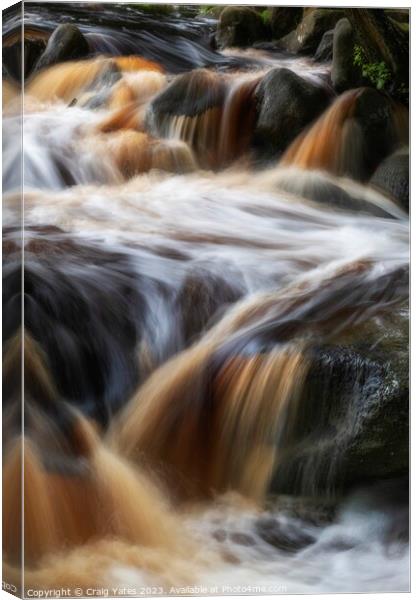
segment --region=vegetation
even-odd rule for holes
[[[271,18],[272,14],[271,9],[268,8],[261,12],[261,16],[264,24],[267,25],[269,25],[271,21]]]
[[[375,87],[379,90],[384,90],[392,80],[392,76],[391,72],[384,61],[374,62],[366,62],[364,51],[360,45],[356,44],[354,47],[353,63],[361,69],[362,76],[370,82]]]

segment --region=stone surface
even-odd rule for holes
[[[260,14],[251,8],[246,7],[228,6],[221,13],[218,24],[217,35],[217,43],[220,48],[233,47],[246,47],[251,45],[255,42],[269,37],[270,32],[264,23]]]
[[[285,169],[280,169],[276,172],[275,181],[276,188],[294,195],[317,203],[321,205],[326,205],[331,208],[366,214],[386,218],[391,218],[393,213],[374,203],[368,198],[366,187],[353,187],[343,186],[342,180],[320,171],[306,169],[289,168]]]
[[[361,83],[361,74],[359,69],[354,63],[353,51],[354,52],[355,37],[353,29],[348,19],[344,18],[339,20],[334,29],[333,46],[333,59],[331,69],[331,80],[335,89],[339,92],[352,88],[359,87]]]
[[[76,25],[67,23],[58,26],[49,38],[46,48],[36,65],[35,69],[39,70],[60,62],[82,58],[89,54],[89,46],[87,40]]]
[[[330,494],[357,484],[407,475],[409,466],[409,358],[408,354],[409,324],[407,310],[403,310],[381,323],[373,321],[364,326],[358,338],[352,335],[339,344],[314,348],[311,357],[311,367],[296,412],[295,425],[279,455],[279,463],[272,485],[273,492],[298,493],[303,495]]]
[[[298,7],[275,7],[270,9],[270,24],[272,36],[274,39],[278,39],[288,34],[295,29],[302,19],[303,9]]]
[[[314,60],[321,62],[328,62],[332,60],[333,54],[333,48],[334,30],[332,29],[324,33],[317,49],[314,56]]]
[[[314,54],[316,51],[324,33],[334,27],[338,20],[344,16],[344,12],[340,9],[322,8],[318,8],[305,11],[303,18],[295,30],[290,33],[279,40],[279,43],[282,48],[290,52],[304,54]]]
[[[308,124],[318,116],[327,106],[329,102],[328,94],[324,88],[302,78],[289,69],[283,68],[276,68],[269,72],[262,80],[256,90],[258,109],[258,118],[254,138],[254,144],[261,154],[268,156],[275,156],[284,151],[289,144],[302,130]]]
[[[173,82],[163,91],[156,97],[151,106],[151,110],[154,114],[156,118],[163,115],[183,115],[191,117],[197,116],[209,109],[222,105],[225,99],[226,89],[223,79],[214,72],[202,69],[186,73],[175,78]]]
[[[397,202],[405,211],[409,212],[409,153],[408,148],[404,148],[387,157],[379,166],[371,178],[370,184]]]

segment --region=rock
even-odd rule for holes
[[[49,38],[46,48],[36,65],[35,70],[39,70],[57,63],[69,60],[83,58],[89,54],[89,46],[87,40],[76,25],[70,23],[66,23],[58,26]]]
[[[314,54],[325,32],[333,28],[339,19],[346,16],[342,9],[334,9],[318,8],[316,9],[311,9],[305,12],[302,20],[294,31],[293,31],[279,40],[281,48],[293,53],[308,54]]]
[[[157,119],[164,115],[183,115],[191,117],[197,116],[209,109],[222,105],[225,99],[226,91],[226,87],[224,81],[217,73],[203,69],[199,69],[186,73],[175,78],[171,84],[155,98],[151,105],[151,111]]]
[[[359,8],[346,8],[345,12],[353,27],[357,40],[363,51],[367,63],[377,63],[384,62],[391,76],[390,93],[395,92],[402,86],[409,87],[409,29],[408,24],[398,22],[388,17],[385,11],[373,8],[369,9]]]
[[[407,475],[409,466],[409,360],[408,349],[409,323],[407,310],[396,309],[396,314],[383,320],[382,324],[372,321],[363,326],[358,338],[346,338],[340,345],[329,345],[315,348],[311,356],[311,367],[296,412],[295,424],[279,454],[279,462],[272,485],[273,492],[298,493],[304,495],[327,494],[338,492],[355,485]]]
[[[294,553],[314,543],[316,538],[300,527],[292,522],[284,520],[281,521],[272,517],[262,517],[255,524],[256,533],[267,543],[277,549],[289,553]]]
[[[304,127],[317,117],[327,106],[329,102],[329,97],[327,92],[324,88],[304,79],[287,68],[276,68],[267,73],[256,89],[257,104],[259,113],[254,136],[254,144],[257,150],[264,156],[271,157],[280,154],[301,131]]]
[[[387,157],[378,167],[370,180],[370,184],[394,200],[407,212],[409,212],[409,155],[408,148],[404,148]]]
[[[368,178],[374,171],[381,161],[385,158],[397,147],[399,134],[395,117],[394,106],[388,96],[385,95],[372,88],[364,88],[357,98],[354,111],[353,118],[360,128],[360,134],[363,144],[362,153],[363,161],[363,179]],[[354,139],[351,139],[351,143],[354,144]],[[354,131],[351,136],[354,137]]]
[[[186,276],[177,298],[184,340],[186,345],[195,340],[204,330],[212,319],[231,304],[237,301],[241,296],[243,291],[231,283],[233,274],[228,273],[228,277],[221,277],[207,268],[200,266],[189,272]]]
[[[303,9],[298,7],[275,7],[270,9],[270,24],[272,36],[275,39],[279,39],[288,34],[295,29],[302,19]]]
[[[277,169],[274,180],[276,188],[294,195],[332,208],[371,215],[386,218],[399,216],[399,211],[387,201],[386,204],[377,204],[372,195],[368,193],[367,187],[357,185],[353,187],[349,186],[347,182],[318,170],[291,168]]]
[[[359,87],[361,83],[361,76],[360,69],[354,63],[353,51],[354,52],[355,37],[353,29],[348,19],[342,18],[335,26],[333,41],[333,59],[331,69],[331,80],[333,85],[337,92],[342,92],[351,88]]]
[[[20,39],[14,43],[8,46],[3,46],[3,67],[7,74],[17,81],[20,81],[22,72],[22,44]],[[25,38],[23,54],[24,60],[23,71],[25,79],[30,75],[36,63],[44,50],[46,46],[46,41],[41,38]]]
[[[368,181],[381,161],[394,151],[397,147],[408,143],[408,111],[406,107],[394,102],[385,94],[379,92],[373,88],[364,87],[346,91],[335,100],[328,109],[312,126],[301,133],[288,150],[282,160],[283,165],[297,166],[302,168],[324,170],[339,176],[346,176],[361,182]]]
[[[218,24],[217,35],[217,43],[220,48],[233,47],[246,47],[251,45],[255,42],[269,37],[269,31],[262,19],[259,13],[252,9],[247,7],[227,6],[221,13]]]
[[[25,229],[27,249],[25,267],[25,331],[41,348],[46,355],[52,378],[58,389],[60,396],[95,420],[105,423],[132,393],[139,383],[139,373],[136,349],[140,341],[140,329],[137,319],[139,313],[144,315],[144,299],[135,286],[137,275],[124,256],[102,248],[80,244],[69,235],[54,227],[31,227]],[[18,261],[12,261],[4,270],[3,299],[5,323],[4,342],[14,337],[21,327],[16,317],[16,305],[21,289],[21,266]],[[79,270],[76,279],[70,276],[71,264],[78,264]],[[105,287],[94,275],[98,269],[105,279]],[[99,369],[102,364],[109,365],[105,370]]]
[[[321,41],[315,53],[314,60],[321,62],[328,62],[332,60],[333,52],[333,48],[334,30],[332,29],[324,33],[322,37]]]

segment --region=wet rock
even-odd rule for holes
[[[183,333],[185,342],[189,343],[193,340],[200,334],[219,311],[222,311],[232,303],[236,302],[242,296],[242,290],[231,284],[228,280],[204,268],[199,268],[192,271],[187,275],[179,292],[177,302],[180,311],[183,324]]]
[[[270,545],[278,549],[287,553],[294,553],[310,545],[316,541],[316,538],[303,529],[300,525],[296,526],[293,522],[286,521],[282,522],[272,517],[263,517],[256,522],[255,529],[257,534],[266,542]]]
[[[223,79],[214,72],[202,69],[186,73],[175,78],[173,82],[155,98],[151,105],[151,112],[157,120],[166,115],[183,115],[192,117],[200,114],[211,108],[222,106],[225,98],[226,91],[226,87]]]
[[[55,227],[25,229],[25,330],[45,354],[53,380],[60,396],[91,417],[104,424],[134,391],[139,381],[136,350],[140,337],[140,315],[144,310],[143,298],[136,287],[136,273],[125,256],[99,247],[81,244]],[[11,261],[4,270],[3,292],[4,320],[4,341],[12,339],[21,328],[21,308],[16,314],[21,287],[21,267],[17,261]]]
[[[282,444],[279,454],[279,463],[272,486],[273,491],[287,493],[299,493],[303,495],[328,494],[341,491],[351,486],[406,475],[409,467],[409,393],[408,312],[404,309],[381,322],[373,321],[364,326],[358,336],[352,333],[338,345],[329,345],[315,348],[311,356],[311,366],[304,388],[304,393],[294,413],[294,427]]]
[[[302,130],[308,124],[318,116],[327,106],[329,102],[329,97],[327,92],[324,88],[302,78],[289,69],[283,68],[276,68],[267,73],[258,86],[256,92],[258,111],[258,117],[254,137],[254,143],[260,154],[269,157],[275,156],[283,152],[290,143]]]
[[[351,88],[359,87],[361,80],[361,76],[359,68],[354,63],[354,58],[353,54],[355,41],[355,37],[353,29],[348,19],[342,18],[335,26],[333,42],[333,60],[331,70],[331,80],[335,88],[339,93]]]
[[[272,36],[275,39],[279,39],[295,29],[302,19],[303,9],[296,7],[275,7],[270,9],[270,24]]]
[[[23,53],[24,64],[22,66],[22,46],[21,39],[8,46],[3,46],[3,70],[11,77],[17,81],[20,81],[23,67],[23,74],[26,79],[31,73],[36,63],[44,50],[46,46],[46,41],[41,38],[32,38],[26,39],[25,37]]]
[[[294,31],[283,37],[279,41],[281,48],[293,53],[308,54],[314,54],[325,32],[333,28],[338,20],[344,16],[344,12],[340,9],[318,8],[306,10],[302,20]]]
[[[400,133],[397,128],[397,121],[395,117],[394,107],[389,98],[385,95],[372,88],[364,88],[358,97],[355,106],[353,117],[360,130],[359,134],[363,142],[362,153],[362,165],[363,169],[362,178],[365,179],[369,177],[384,158],[386,158],[397,146],[399,139]],[[354,143],[353,138],[350,143]],[[351,136],[354,137],[354,131]]]
[[[317,49],[314,56],[314,60],[320,62],[331,62],[333,55],[333,50],[334,30],[332,29],[324,33]]]
[[[394,153],[385,159],[376,170],[370,180],[371,185],[390,197],[398,203],[405,211],[409,212],[409,153],[407,147]]]
[[[255,42],[269,37],[269,30],[265,25],[259,13],[248,7],[241,7],[227,6],[221,13],[218,24],[217,37],[217,43],[220,48],[233,47],[246,47],[251,45]]]
[[[46,48],[36,65],[35,70],[39,70],[57,63],[75,59],[83,58],[89,54],[89,46],[87,40],[76,25],[70,23],[66,23],[58,26],[49,38]]]
[[[289,168],[287,169],[280,169],[276,172],[275,181],[276,188],[302,198],[333,208],[388,218],[393,216],[397,216],[397,212],[393,212],[394,206],[384,206],[376,204],[368,193],[365,187],[357,187],[352,189],[345,188],[339,180],[331,176],[320,171]]]
[[[232,532],[234,533],[230,533],[229,537],[230,541],[234,542],[236,544],[244,546],[254,546],[256,542],[255,543],[255,539],[251,536],[245,533],[237,532]]]

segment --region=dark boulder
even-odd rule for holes
[[[226,87],[223,78],[214,72],[202,69],[192,71],[176,77],[170,85],[156,97],[151,106],[151,112],[157,117],[164,115],[182,115],[193,117],[198,115],[212,108],[222,106],[225,99],[226,91]]]
[[[289,432],[279,453],[279,461],[272,485],[273,492],[294,493],[309,495],[334,493],[362,483],[407,475],[409,466],[409,359],[408,348],[409,328],[408,313],[404,310],[380,324],[373,321],[364,326],[357,339],[345,339],[342,344],[317,347],[312,351],[310,369],[304,387],[304,392],[296,408],[293,429]]]
[[[22,69],[23,69],[24,78],[27,78],[31,73],[36,63],[44,50],[46,46],[46,41],[40,37],[38,38],[25,38],[23,46],[23,65],[22,62],[22,42],[19,40],[10,45],[3,47],[3,70],[11,77],[17,81],[21,81]]]
[[[270,32],[268,28],[264,23],[260,14],[251,8],[247,7],[227,6],[221,13],[218,24],[217,35],[217,43],[220,48],[233,47],[246,47],[251,45],[255,42],[270,37]]]
[[[272,157],[280,154],[301,131],[308,124],[318,116],[327,106],[329,102],[329,95],[325,88],[303,78],[286,68],[276,68],[267,73],[258,86],[256,92],[258,111],[258,117],[254,137],[254,144],[259,153],[265,157]]]
[[[323,8],[313,9],[305,10],[303,18],[295,30],[280,39],[279,42],[281,48],[293,53],[308,54],[314,54],[325,32],[333,28],[339,19],[346,15],[341,9]]]
[[[334,30],[332,29],[325,32],[317,49],[314,56],[314,60],[320,62],[328,62],[332,60],[333,54],[333,48]]]
[[[90,50],[87,40],[76,25],[67,23],[58,26],[49,38],[46,48],[36,65],[35,69],[39,70],[57,63],[75,59],[79,59],[88,55]]]
[[[361,80],[361,75],[360,70],[354,63],[354,53],[355,35],[353,29],[348,19],[342,18],[335,26],[333,42],[333,58],[331,70],[331,80],[335,89],[339,92],[352,88],[359,87]]]
[[[302,19],[303,9],[298,7],[275,7],[270,9],[270,25],[272,37],[275,39],[279,39],[288,34],[295,29]]]
[[[271,517],[263,517],[258,520],[255,525],[256,532],[266,543],[275,548],[286,553],[295,553],[312,544],[316,541],[316,537],[312,535],[300,527],[299,524],[285,519],[278,519]]]
[[[357,98],[353,116],[354,121],[358,124],[360,131],[360,136],[363,142],[362,152],[363,162],[363,179],[371,175],[382,160],[395,150],[399,142],[401,133],[398,129],[395,108],[388,96],[385,95],[372,88],[364,88]],[[351,143],[354,144],[354,131],[352,135]]]
[[[387,157],[378,167],[370,180],[371,185],[390,197],[398,203],[405,211],[409,212],[409,153],[407,148],[398,151]]]

